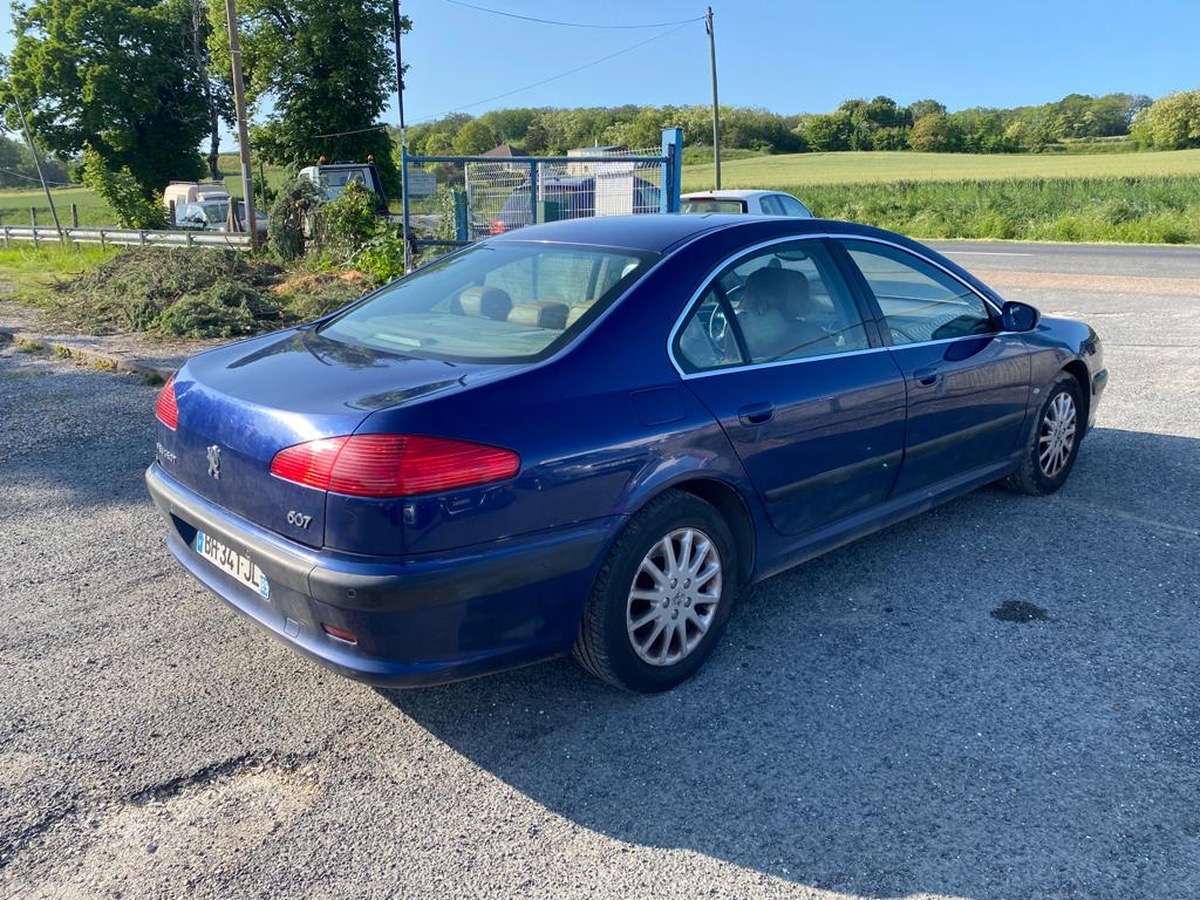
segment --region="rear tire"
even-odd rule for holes
[[[686,492],[671,490],[659,496],[631,518],[611,548],[599,572],[582,619],[573,654],[577,661],[597,677],[625,690],[646,693],[665,691],[690,678],[702,665],[718,641],[731,610],[737,570],[733,539],[727,524],[713,506]]]
[[[1051,494],[1061,488],[1073,468],[1086,424],[1082,418],[1081,390],[1078,381],[1069,373],[1061,372],[1052,383],[1028,437],[1020,467],[1002,482],[1011,490],[1031,495],[1040,496]]]

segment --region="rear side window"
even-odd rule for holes
[[[348,344],[424,358],[496,362],[523,362],[543,358],[567,345],[605,306],[631,286],[654,262],[657,255],[623,250],[513,242],[499,245],[481,244],[445,258],[384,288],[320,328],[323,337]]]

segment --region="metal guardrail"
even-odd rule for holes
[[[251,249],[251,239],[248,233],[217,232],[196,230],[142,230],[99,227],[63,227],[61,236],[73,244],[126,245],[186,247],[217,247],[244,250]],[[43,242],[60,243],[60,234],[57,229],[47,226],[0,226],[0,236],[6,249],[10,247],[11,241],[31,241],[36,246]]]

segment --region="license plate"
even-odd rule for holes
[[[194,550],[215,566],[249,587],[264,598],[269,599],[270,589],[268,580],[259,568],[250,560],[211,535],[198,530],[194,543]]]

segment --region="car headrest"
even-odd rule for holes
[[[507,292],[499,288],[487,286],[472,286],[463,290],[451,305],[454,311],[466,316],[477,317],[484,317],[500,321],[506,320],[513,307],[513,303]]]

